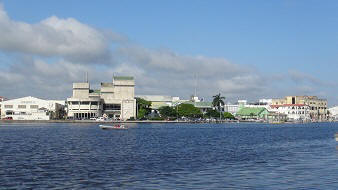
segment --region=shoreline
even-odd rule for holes
[[[71,123],[86,124],[90,123],[97,124],[101,124],[106,123],[104,124],[119,123],[197,123],[195,124],[204,123],[248,123],[275,124],[298,124],[319,123],[334,123],[338,121],[323,121],[311,122],[301,123],[293,122],[273,123],[262,122],[244,121],[236,121],[238,120],[232,121],[219,121],[215,122],[187,121],[174,121],[154,120],[146,120],[138,121],[140,120],[134,121],[103,121],[83,120],[0,120],[0,124],[11,124],[32,123]]]

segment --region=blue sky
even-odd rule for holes
[[[122,74],[134,74],[142,80],[136,92],[142,94],[162,94],[188,96],[192,93],[193,84],[188,75],[186,79],[181,76],[190,71],[201,76],[206,72],[214,72],[206,70],[201,71],[192,69],[197,66],[190,63],[204,61],[209,62],[208,66],[212,67],[214,59],[219,59],[231,65],[224,66],[216,61],[215,65],[239,75],[224,73],[213,73],[224,76],[216,79],[209,76],[201,77],[199,88],[200,96],[207,97],[220,91],[233,101],[239,98],[245,98],[253,100],[260,98],[277,97],[294,94],[301,95],[316,95],[329,99],[330,104],[338,104],[337,92],[338,52],[338,1],[332,1],[230,1],[223,0],[203,1],[172,1],[82,1],[78,0],[66,1],[44,1],[32,0],[28,2],[13,0],[2,0],[3,8],[11,21],[35,25],[52,16],[62,19],[71,18],[100,32],[105,32],[109,31],[119,36],[119,42],[115,44],[116,38],[108,45],[109,54],[113,54],[112,59],[108,64],[94,59],[88,60],[75,60],[68,55],[53,52],[45,53],[11,49],[7,46],[0,49],[0,67],[9,70],[13,69],[13,64],[22,64],[30,57],[31,61],[41,60],[48,64],[54,65],[61,61],[71,64],[79,64],[91,70],[108,67]],[[166,87],[161,84],[152,82],[162,78],[164,72],[168,80],[179,78],[186,81],[187,87],[175,88],[176,81]],[[165,63],[171,64],[169,60],[175,60],[176,67],[183,67],[178,71],[169,71],[168,65],[161,64],[163,56]],[[210,88],[213,92],[204,92],[211,80],[217,80],[218,84]],[[63,89],[56,98],[67,97],[70,89]],[[223,80],[227,84],[231,81],[239,84],[232,88],[222,85]],[[248,86],[244,85],[242,81],[248,80],[252,82],[252,78],[258,81]],[[8,96],[13,96],[25,95],[25,93],[13,95],[8,88],[4,94]],[[126,68],[140,71],[128,72]],[[41,93],[35,95],[44,96],[48,95]],[[103,78],[92,79],[97,82]],[[123,49],[123,57],[120,50]],[[252,89],[255,84],[259,85]]]

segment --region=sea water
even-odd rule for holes
[[[334,189],[338,189],[338,144],[333,137],[338,130],[338,123],[287,124],[281,125],[255,124],[128,124],[129,130],[101,130],[97,124],[0,124],[0,189]]]

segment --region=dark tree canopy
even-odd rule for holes
[[[151,113],[151,107],[150,109],[151,103],[151,102],[141,98],[136,98],[136,102],[138,110],[137,113],[137,118],[140,119],[145,119],[147,115]]]
[[[178,107],[178,113],[180,117],[182,117],[197,118],[202,117],[202,111],[201,113],[200,109],[196,108],[194,105],[190,104],[180,104]]]
[[[159,110],[161,117],[166,118],[172,117],[176,117],[177,115],[176,109],[173,107],[166,106],[159,108]]]

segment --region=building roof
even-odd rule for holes
[[[134,80],[134,77],[130,76],[115,76],[114,75],[113,80]]]
[[[185,102],[183,103],[190,104],[191,104],[198,108],[212,108],[213,107],[212,102],[197,102],[187,101],[189,102]]]
[[[237,115],[244,116],[249,116],[253,114],[254,115],[258,115],[267,109],[265,108],[259,108],[253,107],[255,108],[251,107],[243,107],[245,108],[241,108],[237,113]]]
[[[149,106],[153,109],[158,109],[162,107],[169,106],[167,103],[163,102],[152,102],[151,106]]]
[[[170,96],[154,95],[137,95],[136,97],[144,99],[148,101],[155,102],[172,102],[172,97]]]

